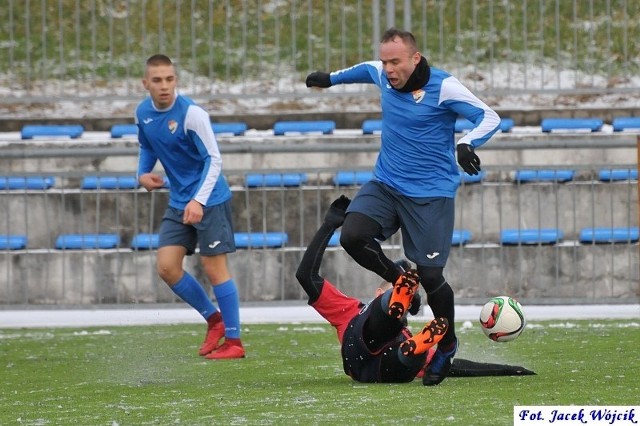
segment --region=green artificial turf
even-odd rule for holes
[[[479,361],[517,364],[536,371],[535,377],[451,378],[436,387],[423,387],[420,379],[408,384],[362,384],[354,382],[343,373],[335,331],[326,324],[243,325],[243,335],[248,357],[241,360],[209,361],[197,356],[197,350],[204,334],[204,326],[196,324],[123,327],[32,329],[0,329],[0,425],[161,425],[258,424],[262,425],[299,424],[396,424],[410,422],[423,425],[512,425],[513,405],[637,405],[640,394],[638,348],[640,325],[638,320],[533,322],[516,341],[496,344],[484,337],[477,325],[457,326],[461,344],[458,357]],[[415,330],[422,324],[411,323]]]

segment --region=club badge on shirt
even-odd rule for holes
[[[417,103],[421,102],[425,95],[425,91],[421,89],[419,89],[412,92],[412,93],[414,101]]]
[[[178,127],[178,122],[174,120],[170,120],[168,124],[169,132],[170,130],[171,134],[174,134]]]

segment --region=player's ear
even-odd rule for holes
[[[420,62],[422,56],[419,51],[413,54],[413,62],[414,66],[417,66]]]

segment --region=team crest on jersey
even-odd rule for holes
[[[422,101],[425,95],[425,91],[421,89],[417,90],[412,92],[413,98],[416,103],[418,103]]]
[[[170,120],[168,124],[169,131],[173,134],[174,134],[178,127],[178,122],[174,120]]]

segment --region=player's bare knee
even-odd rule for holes
[[[182,269],[177,269],[167,264],[162,263],[158,263],[156,266],[157,273],[162,280],[169,285],[173,285],[179,281],[182,277],[183,273]]]

